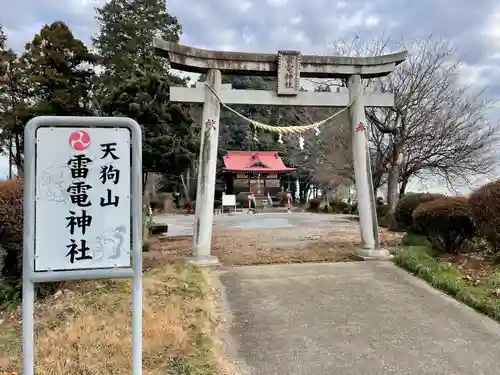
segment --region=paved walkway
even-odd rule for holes
[[[255,375],[355,375],[376,375],[380,374],[415,375],[497,375],[500,368],[500,325],[431,288],[426,284],[389,263],[375,262],[260,266],[233,268],[219,273],[221,286],[228,308],[228,355],[238,361],[241,373]]]

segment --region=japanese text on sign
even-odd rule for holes
[[[42,128],[37,131],[37,176],[35,270],[48,270],[121,267],[130,265],[130,133],[127,129],[109,128],[93,128],[82,130],[67,128]],[[53,218],[49,226],[47,215]],[[61,164],[62,159],[67,163]]]

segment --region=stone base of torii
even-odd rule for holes
[[[174,102],[203,103],[201,142],[193,242],[193,256],[191,261],[201,265],[209,266],[218,264],[218,259],[211,255],[211,248],[217,153],[219,133],[220,99],[225,105],[240,104],[279,106],[304,106],[349,107],[349,117],[352,130],[353,158],[361,235],[363,246],[355,251],[355,256],[361,259],[387,259],[391,257],[387,250],[376,248],[374,217],[375,204],[367,171],[368,163],[366,149],[367,145],[365,107],[392,107],[394,103],[394,95],[387,93],[380,93],[369,91],[363,86],[362,79],[380,77],[390,74],[406,57],[406,51],[383,56],[363,57],[307,56],[295,51],[280,51],[277,55],[214,51],[193,48],[165,41],[161,39],[154,39],[155,53],[168,58],[172,68],[190,72],[207,74],[205,83],[194,88],[170,87],[170,100]],[[262,76],[276,76],[278,80],[277,92],[260,90],[233,90],[229,85],[222,85],[222,74]],[[338,88],[337,92],[301,92],[300,77],[311,78],[346,79],[348,88]]]

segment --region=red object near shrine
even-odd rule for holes
[[[283,176],[296,170],[296,168],[286,167],[277,151],[228,151],[223,159],[224,163],[223,171],[228,194],[251,193],[253,201],[257,200],[261,201],[269,196],[275,197],[282,190]]]
[[[286,167],[276,151],[228,151],[224,158],[224,172],[250,172],[254,173],[258,172],[265,173],[287,173],[295,171],[297,169]]]
[[[288,210],[291,210],[292,200],[292,196],[290,192],[287,192],[286,196],[287,198]]]

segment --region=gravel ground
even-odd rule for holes
[[[359,224],[348,215],[302,213],[267,213],[251,215],[242,214],[214,216],[214,222],[212,251],[213,255],[218,256],[224,265],[239,265],[281,263],[319,262],[342,261],[349,260],[349,254],[360,243]],[[162,215],[154,218],[156,222],[169,224],[169,240],[162,242],[152,238],[151,252],[145,254],[145,260],[155,262],[162,260],[171,261],[190,255],[191,249],[194,215]],[[398,243],[398,235],[381,228],[380,235],[382,244],[388,248]]]

